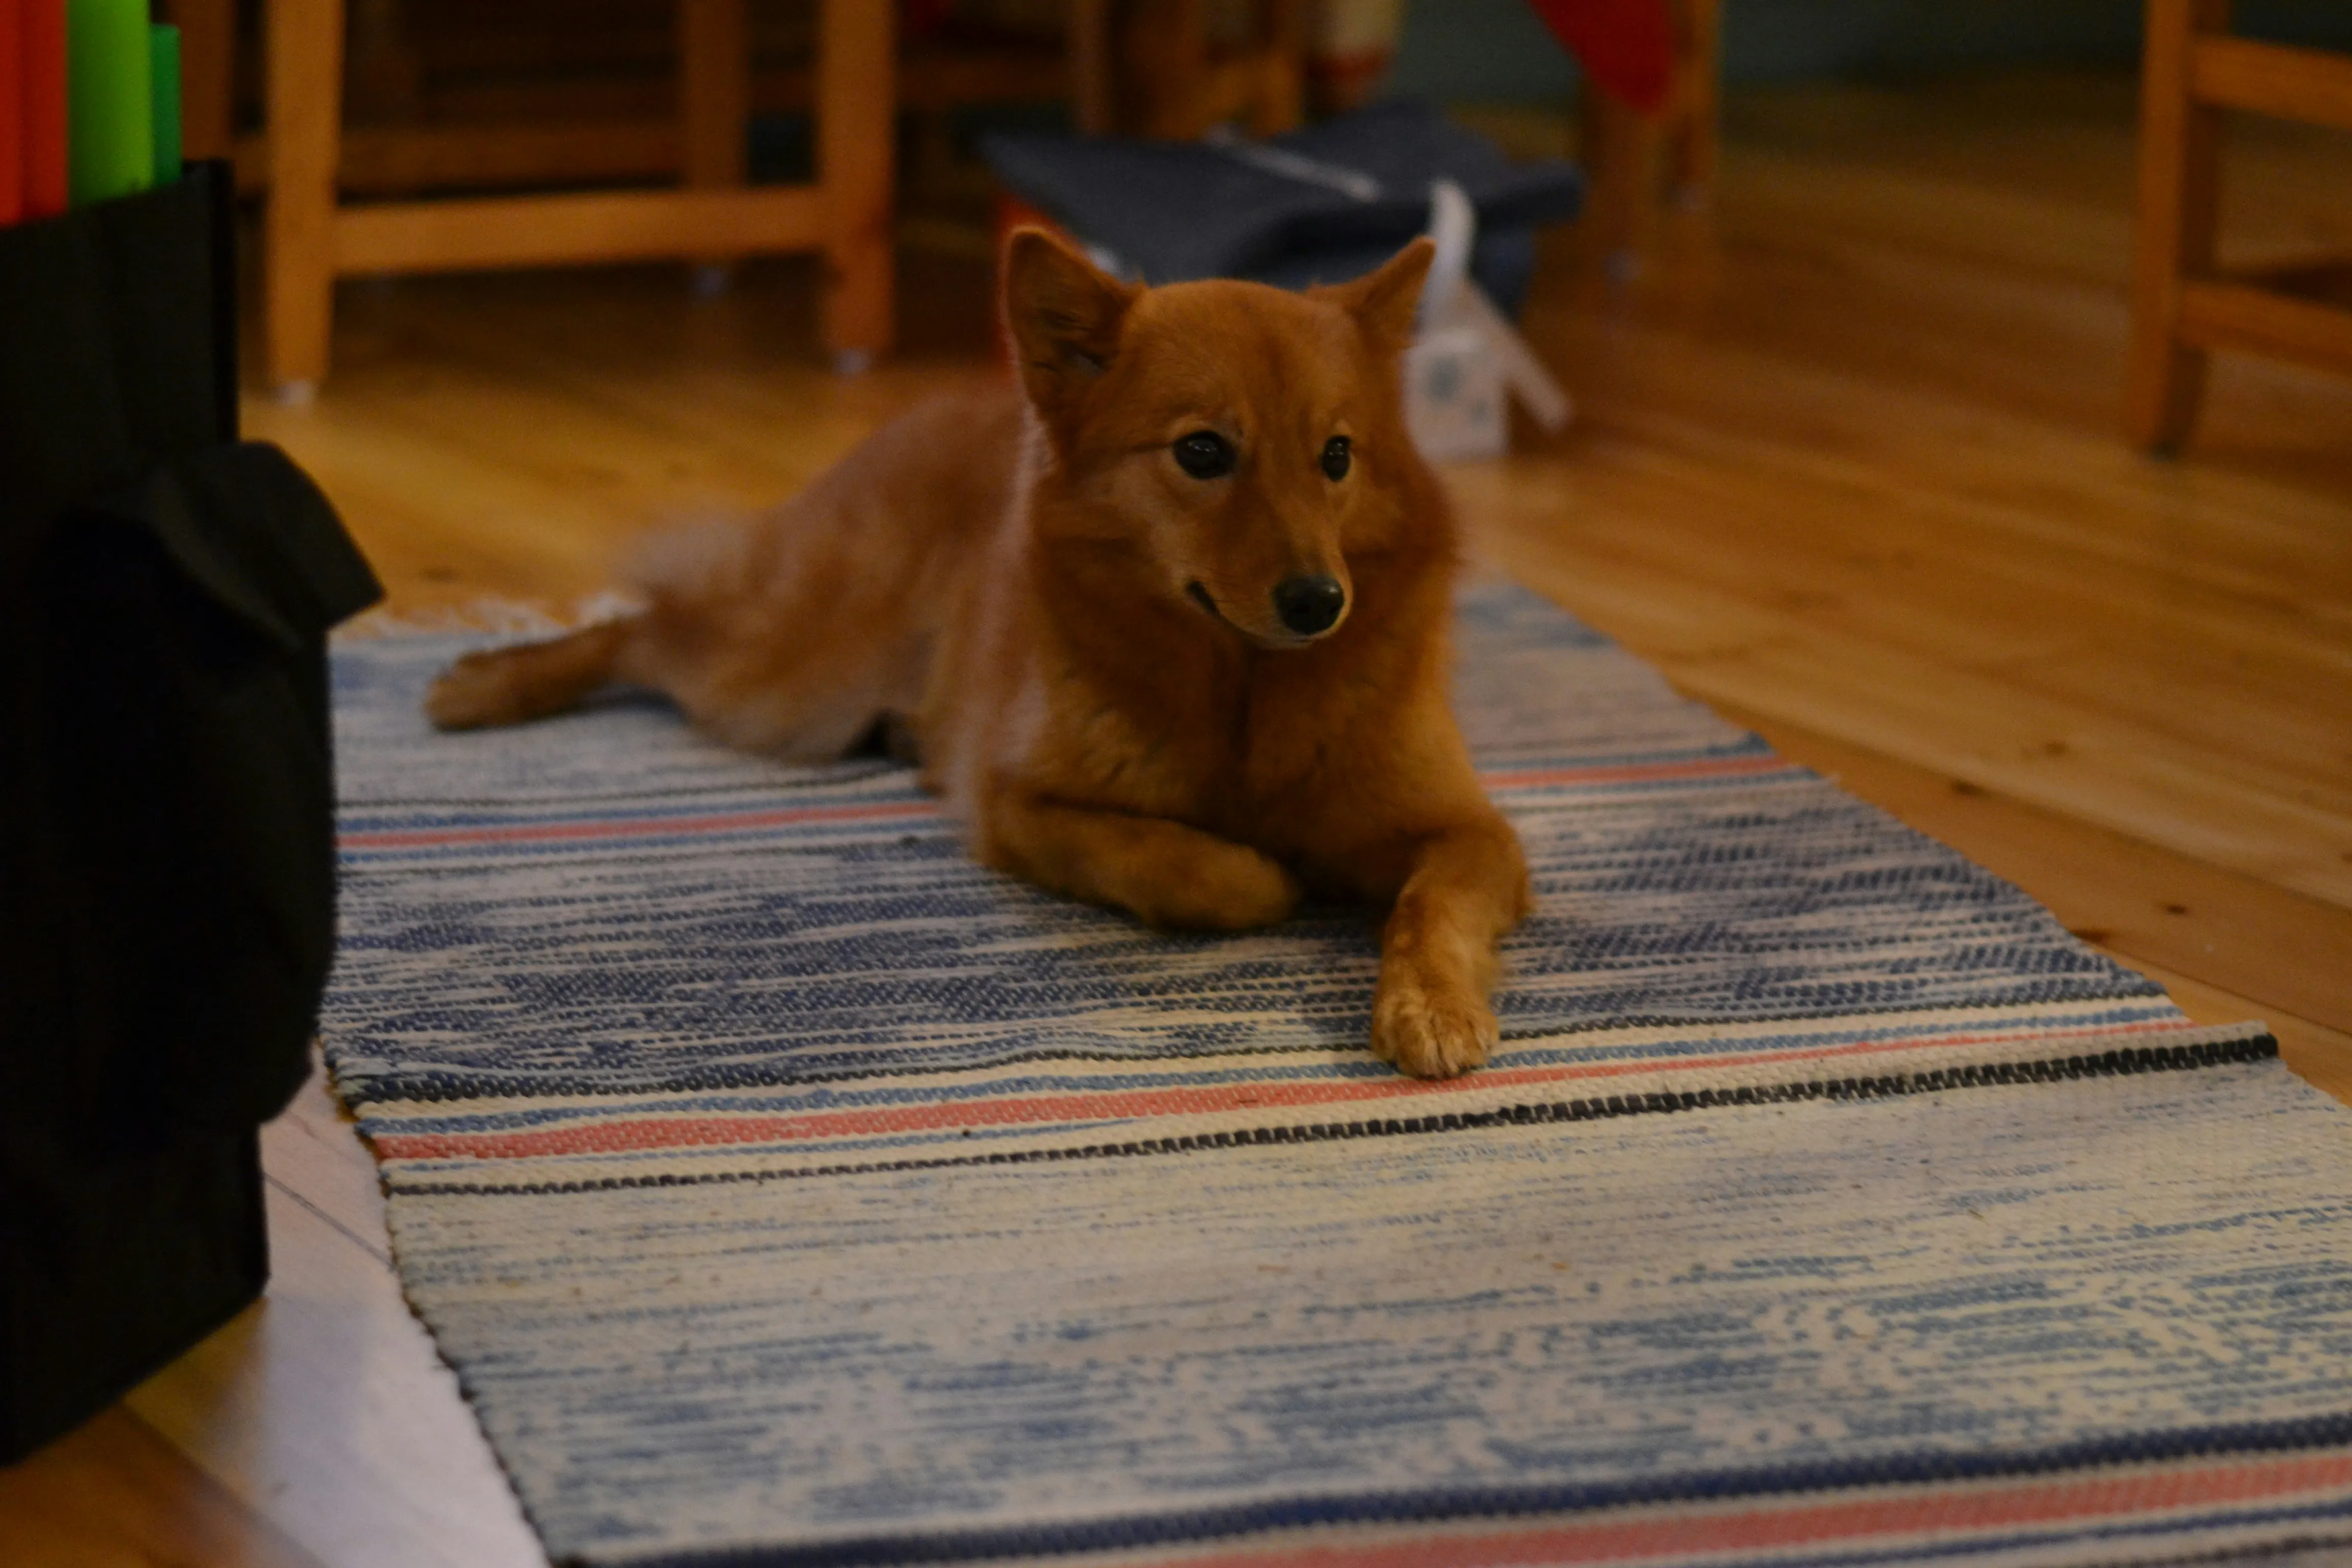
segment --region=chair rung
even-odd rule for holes
[[[674,177],[679,167],[679,137],[675,119],[637,119],[483,126],[359,126],[343,131],[337,184],[346,194],[402,194],[429,189],[628,181]],[[234,151],[239,192],[259,192],[268,186],[266,132],[239,136]]]
[[[595,260],[652,259],[823,248],[829,237],[827,195],[819,186],[800,185],[382,203],[342,207],[334,216],[334,270],[341,274],[473,269]]]
[[[2335,304],[2352,309],[2352,251],[2316,251],[2255,263],[2223,267],[2212,274],[2214,280],[2249,285],[2323,304]]]
[[[2194,44],[2190,71],[2190,93],[2197,101],[2298,121],[2352,130],[2352,57],[2231,37],[2208,37]]]
[[[2352,311],[2240,283],[2194,279],[2182,284],[2178,332],[2182,340],[2202,347],[2254,351],[2340,372],[2352,369]]]

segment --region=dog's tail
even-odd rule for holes
[[[425,699],[425,709],[433,724],[446,731],[511,724],[567,710],[614,679],[630,641],[639,634],[645,616],[633,615],[594,625],[553,640],[467,654],[436,679]]]

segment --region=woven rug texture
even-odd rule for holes
[[[792,769],[710,745],[656,700],[626,695],[515,731],[435,735],[417,707],[429,676],[479,634],[384,635],[336,649],[343,938],[322,1032],[337,1086],[382,1162],[401,1275],[553,1558],[593,1564],[831,1564],[1021,1560],[1244,1564],[2147,1563],[2352,1545],[2352,1115],[2285,1071],[2262,1026],[2197,1026],[2151,983],[2083,946],[2022,893],[1675,696],[1651,669],[1524,591],[1488,584],[1463,597],[1459,708],[1488,785],[1526,841],[1540,910],[1507,943],[1500,1052],[1485,1070],[1442,1085],[1402,1079],[1364,1050],[1377,951],[1364,914],[1328,909],[1243,937],[1170,938],[980,869],[907,771],[878,762]]]

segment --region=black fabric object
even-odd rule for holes
[[[0,1462],[20,1456],[96,1412],[259,1294],[268,1266],[256,1131],[302,1083],[334,939],[333,800],[325,632],[381,592],[322,495],[278,448],[236,441],[234,275],[226,166],[196,164],[182,183],[0,232]]]
[[[1556,160],[1515,164],[1493,143],[1423,104],[1401,100],[1372,106],[1254,144],[1370,179],[1377,192],[1370,200],[1300,173],[1286,174],[1231,145],[1003,132],[982,139],[982,153],[1006,188],[1153,284],[1213,277],[1250,278],[1286,287],[1345,280],[1370,270],[1428,226],[1430,184],[1445,177],[1463,186],[1479,217],[1471,273],[1504,310],[1515,312],[1533,269],[1533,230],[1576,216],[1583,189],[1577,169]]]

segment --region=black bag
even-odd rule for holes
[[[982,153],[1004,186],[1088,244],[1107,250],[1118,268],[1154,284],[1214,277],[1244,277],[1286,288],[1345,281],[1372,270],[1429,226],[1431,183],[1450,178],[1464,189],[1478,217],[1470,274],[1507,313],[1516,315],[1533,276],[1538,226],[1575,217],[1582,199],[1582,181],[1575,167],[1554,160],[1515,164],[1493,143],[1425,105],[1402,100],[1379,104],[1261,142],[1172,142],[1028,133],[997,133],[982,139]]]
[[[301,1084],[333,943],[333,796],[325,649],[327,628],[380,595],[373,578],[315,486],[275,447],[236,442],[233,283],[226,168],[200,164],[181,184],[0,233],[0,1455],[16,1458],[94,1413],[253,1300],[267,1278],[257,1131]]]

